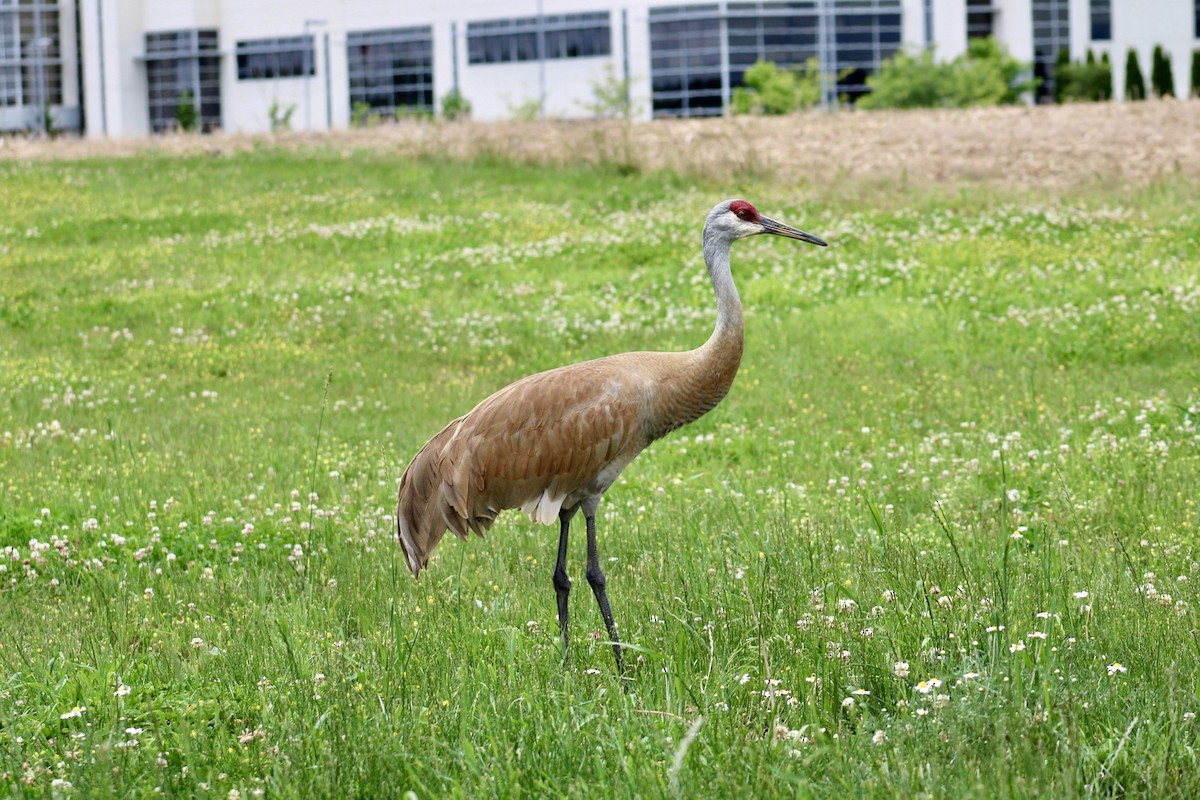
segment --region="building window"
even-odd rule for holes
[[[252,80],[310,76],[315,74],[315,57],[314,40],[311,35],[289,37],[238,41],[236,47],[238,80]]]
[[[25,109],[21,112],[4,115],[0,127],[35,127],[38,108],[63,105],[63,64],[60,46],[60,9],[57,3],[32,4],[0,1],[0,108]]]
[[[142,58],[146,65],[150,125],[153,132],[160,133],[176,129],[179,106],[190,101],[195,109],[197,126],[201,131],[211,131],[221,126],[220,61],[217,30],[190,30],[150,33],[145,34],[146,53]]]
[[[1054,78],[1055,66],[1060,50],[1070,51],[1070,0],[1032,0],[1032,25],[1035,76],[1041,80],[1037,90],[1037,98],[1039,102],[1053,102],[1055,85]]]
[[[995,25],[995,9],[991,0],[967,0],[966,7],[966,23],[968,39],[977,38],[986,38],[994,35]]]
[[[1090,0],[1090,37],[1092,41],[1110,41],[1112,37],[1111,24],[1111,0]]]
[[[469,64],[503,63],[535,60],[539,59],[539,45],[543,48],[541,57],[548,59],[606,56],[611,54],[611,25],[609,12],[590,12],[507,19],[467,23],[468,59]]]
[[[351,32],[347,35],[349,89],[351,108],[369,107],[373,113],[391,116],[399,109],[415,108],[432,110],[434,102],[433,75],[432,27],[427,26],[407,28]]]
[[[867,92],[866,78],[878,69],[882,61],[890,57],[901,47],[902,25],[899,0],[892,2],[859,3],[852,0],[841,0],[834,5],[835,10],[845,8],[835,15],[835,25],[828,71],[837,79],[836,96],[853,102],[858,96]]]
[[[824,3],[764,0],[759,2],[727,2],[724,11],[716,4],[650,8],[652,106],[655,116],[697,116],[722,114],[732,88],[741,85],[745,71],[759,60],[771,61],[782,67],[801,67],[814,58],[830,78],[829,99],[845,97],[851,101],[867,90],[865,79],[901,47],[902,21],[900,0],[828,0]],[[728,75],[722,75],[722,63],[728,64]]]
[[[725,103],[721,66],[722,57],[721,18],[718,5],[712,5],[659,9],[650,9],[650,32],[652,107],[655,116],[711,116],[722,114]]]

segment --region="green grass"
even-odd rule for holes
[[[714,186],[659,174],[401,162],[379,153],[266,150],[233,156],[0,164],[0,678],[0,793],[37,796],[383,796],[856,797],[1196,796],[1200,791],[1197,607],[1200,476],[1200,200],[1185,183],[1068,195],[823,190],[754,183]],[[556,533],[510,511],[483,542],[446,539],[428,572],[414,582],[392,537],[395,485],[409,457],[447,421],[506,383],[532,371],[627,349],[688,349],[707,338],[715,313],[699,254],[699,226],[713,202],[742,193],[768,214],[828,239],[828,250],[759,238],[735,244],[734,268],[748,312],[747,357],[729,398],[705,419],[651,446],[608,493],[598,523],[610,597],[634,667],[624,692],[583,574],[583,530],[571,542],[573,638],[569,665],[562,665],[551,579]]]

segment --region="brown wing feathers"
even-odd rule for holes
[[[482,536],[502,509],[522,507],[542,522],[552,522],[560,504],[574,493],[582,492],[612,461],[627,461],[645,445],[644,436],[630,435],[641,424],[644,396],[639,375],[620,373],[629,367],[609,358],[530,376],[499,391],[430,440],[409,465],[401,481],[396,524],[409,567],[416,576],[425,565],[447,528],[464,538],[471,529]]]

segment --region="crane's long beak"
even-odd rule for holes
[[[778,235],[799,240],[820,246],[828,246],[826,242],[817,237],[766,217],[760,217],[759,221],[763,228],[763,233]]]

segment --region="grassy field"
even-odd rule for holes
[[[240,153],[0,163],[0,790],[17,796],[416,797],[1132,796],[1193,797],[1200,793],[1200,639],[1200,510],[1200,197],[1183,178],[1103,191],[863,190],[584,168],[400,160],[379,151],[264,147]],[[573,643],[563,666],[550,579],[557,533],[510,511],[484,542],[448,540],[417,582],[392,538],[395,487],[408,458],[447,421],[506,383],[532,371],[628,349],[689,349],[707,338],[715,313],[699,253],[699,228],[711,204],[732,194],[831,242],[828,250],[761,238],[737,243],[732,262],[747,309],[747,355],[729,398],[703,420],[651,446],[609,492],[598,523],[610,597],[634,665],[624,691],[583,576],[583,534],[572,537]]]

